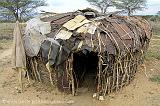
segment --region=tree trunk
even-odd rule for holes
[[[17,12],[14,12],[13,14],[17,22],[17,19],[19,22],[19,16]]]
[[[18,20],[19,22],[19,0],[16,0],[16,14],[15,12],[16,16],[16,22]]]
[[[131,9],[129,7],[128,12],[128,16],[131,16]]]
[[[128,16],[131,16],[131,12],[129,10],[128,12]]]
[[[15,16],[17,22],[17,19],[19,22],[19,17],[17,12]]]

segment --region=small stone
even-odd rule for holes
[[[17,93],[22,93],[20,89],[17,87],[15,87]]]
[[[152,92],[147,92],[152,95],[153,94],[155,93]]]
[[[18,90],[18,87],[15,87],[16,90]]]
[[[17,93],[21,93],[21,90],[17,90]]]
[[[28,84],[25,84],[27,85],[24,87],[28,88],[32,85]]]
[[[75,102],[73,100],[69,100],[68,102],[67,100],[67,104],[73,104]]]
[[[97,95],[97,93],[94,93],[93,96],[94,99]]]
[[[99,100],[102,101],[104,101],[104,96],[99,96]]]
[[[127,97],[127,95],[124,95],[124,97]]]

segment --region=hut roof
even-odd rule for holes
[[[52,60],[50,65],[56,64],[58,65],[67,59],[70,53],[74,52],[83,51],[95,52],[102,53],[106,52],[107,54],[111,54],[115,55],[118,53],[122,56],[131,51],[134,52],[138,50],[139,51],[142,49],[146,39],[150,40],[151,34],[151,29],[149,23],[140,17],[132,17],[111,15],[107,15],[101,14],[96,11],[89,9],[79,10],[75,12],[72,12],[57,14],[44,15],[40,17],[32,19],[27,22],[26,33],[25,31],[24,41],[27,55],[32,57],[38,55],[41,48],[43,56],[47,60]],[[59,62],[57,62],[57,58],[60,58]],[[59,55],[62,51],[61,56]],[[50,56],[47,55],[50,53]]]

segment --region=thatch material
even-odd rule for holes
[[[50,64],[50,57],[46,60],[42,55],[43,49],[40,49],[39,55],[32,57],[27,56],[27,65],[28,75],[33,79],[45,83],[51,83],[54,87],[58,87],[62,91],[72,91],[73,96],[75,94],[76,90],[79,86],[80,81],[80,77],[83,77],[83,71],[80,76],[77,71],[78,66],[75,67],[75,55],[86,55],[89,53],[95,53],[98,59],[97,64],[95,81],[95,85],[96,91],[98,95],[105,95],[110,93],[114,91],[118,91],[120,89],[124,86],[130,83],[130,81],[134,78],[138,65],[142,63],[144,58],[144,55],[148,47],[151,36],[151,30],[150,26],[147,21],[139,17],[135,17],[117,16],[113,15],[107,16],[101,15],[96,12],[92,11],[86,14],[87,10],[83,11],[80,11],[62,14],[57,14],[53,16],[40,18],[43,21],[51,21],[51,33],[45,35],[49,38],[53,38],[59,42],[62,48],[66,48],[71,51],[67,54],[59,64],[47,65],[48,61]],[[65,26],[66,23],[72,19],[79,15],[84,16],[89,22],[75,28],[66,28],[71,26]],[[71,33],[73,34],[67,39],[56,39],[56,35],[62,30],[68,31],[66,38]],[[87,27],[82,30],[78,33],[79,28],[85,27],[83,26]],[[88,24],[90,27],[84,26]],[[50,51],[47,55],[50,56]],[[63,56],[62,54],[58,56]]]

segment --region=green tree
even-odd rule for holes
[[[0,14],[4,16],[6,15],[10,16],[9,15],[14,17],[16,20],[20,20],[24,17],[32,15],[32,13],[36,12],[34,10],[39,7],[44,6],[46,6],[47,5],[44,0],[0,0],[0,7],[1,9]]]
[[[106,13],[109,6],[110,8],[112,5],[112,0],[87,0],[90,4],[101,10],[102,13]]]
[[[135,11],[139,10],[142,11],[146,6],[146,2],[148,1],[144,0],[114,0],[113,3],[113,4],[116,8],[121,10],[128,14],[128,16],[132,15]]]

